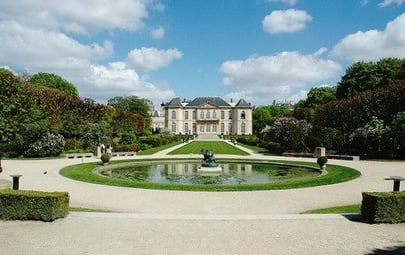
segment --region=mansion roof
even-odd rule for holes
[[[169,102],[164,105],[164,107],[198,107],[203,105],[208,104],[218,107],[250,107],[252,106],[243,99],[241,99],[235,104],[226,102],[226,101],[219,97],[198,97],[191,101],[187,101],[178,97],[174,98]]]

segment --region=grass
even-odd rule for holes
[[[139,151],[138,150],[137,155],[152,155],[158,152],[169,148],[179,144],[183,142],[179,141],[176,141],[178,142],[175,142],[164,145],[158,147],[154,147],[143,151]]]
[[[244,147],[253,151],[257,153],[261,153],[266,155],[270,155],[271,154],[268,150],[264,148],[251,145],[244,144],[242,143],[238,143],[238,145]]]
[[[360,176],[360,172],[354,169],[342,166],[334,165],[328,165],[328,174],[314,178],[271,183],[246,185],[193,185],[171,184],[164,184],[152,183],[111,178],[95,174],[91,171],[100,164],[96,162],[92,162],[64,167],[60,172],[63,176],[80,181],[107,185],[127,187],[150,189],[180,190],[195,191],[241,191],[264,190],[290,189],[326,185],[348,181],[356,178]],[[317,167],[318,164],[306,162],[282,161],[274,161],[276,162],[295,165],[304,165]],[[257,160],[239,160],[242,162],[264,162]],[[115,164],[125,161],[113,161],[109,164]],[[137,161],[152,161],[152,159],[145,159],[143,160],[134,160]],[[153,159],[154,161],[159,160],[163,160],[167,161],[169,159]],[[131,160],[127,160],[124,162],[128,162]]]
[[[114,212],[114,211],[98,209],[91,208],[77,207],[69,207],[69,211],[72,212]]]
[[[359,214],[361,213],[361,204],[353,204],[355,205],[351,205],[341,206],[328,208],[316,209],[303,212],[306,214],[344,214],[348,213]]]
[[[235,147],[225,142],[221,141],[194,141],[180,148],[169,153],[167,154],[169,155],[188,154],[199,154],[204,149],[212,151],[215,154],[227,154],[238,155],[245,156],[243,155],[248,155],[250,154],[246,152]]]

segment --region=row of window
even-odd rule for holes
[[[208,111],[199,111],[199,119],[217,119],[217,112],[215,111],[210,112],[212,111],[206,110]],[[177,116],[176,111],[173,110],[171,115],[171,119],[177,119]],[[184,119],[187,120],[189,119],[189,111],[184,111]],[[242,119],[246,119],[246,115],[245,111],[242,111],[240,117]],[[192,119],[196,119],[197,115],[197,113],[196,111],[192,111]],[[220,114],[221,119],[225,119],[225,111],[221,111]],[[234,118],[233,117],[232,111],[229,111],[228,114],[228,118],[230,119]]]
[[[199,132],[202,133],[217,133],[218,124],[200,124],[199,126],[198,124]],[[191,126],[190,127],[189,123],[185,123],[184,126],[184,132],[187,133],[197,133],[197,124],[193,122]],[[225,124],[221,122],[220,127],[220,133],[233,133],[233,127],[232,123],[228,123],[228,130],[225,130]],[[172,122],[171,129],[172,133],[177,133],[177,126],[176,122]],[[246,123],[242,121],[241,126],[241,132],[242,134],[246,133]]]

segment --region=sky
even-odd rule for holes
[[[104,103],[116,96],[135,96],[151,100],[157,107],[175,97],[190,99],[202,96],[218,96],[228,101],[243,99],[256,106],[267,105],[277,102],[295,102],[306,97],[311,87],[333,86],[338,83],[348,67],[358,61],[376,61],[387,57],[405,58],[405,0],[177,0],[2,0],[0,4],[0,66],[16,72],[34,74],[40,72],[54,73],[75,84],[81,97],[93,99],[97,102]]]

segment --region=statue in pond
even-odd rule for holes
[[[204,156],[204,160],[203,158],[201,167],[218,167],[218,165],[215,158],[214,154],[210,151],[208,150],[204,150],[204,149],[201,151]]]

